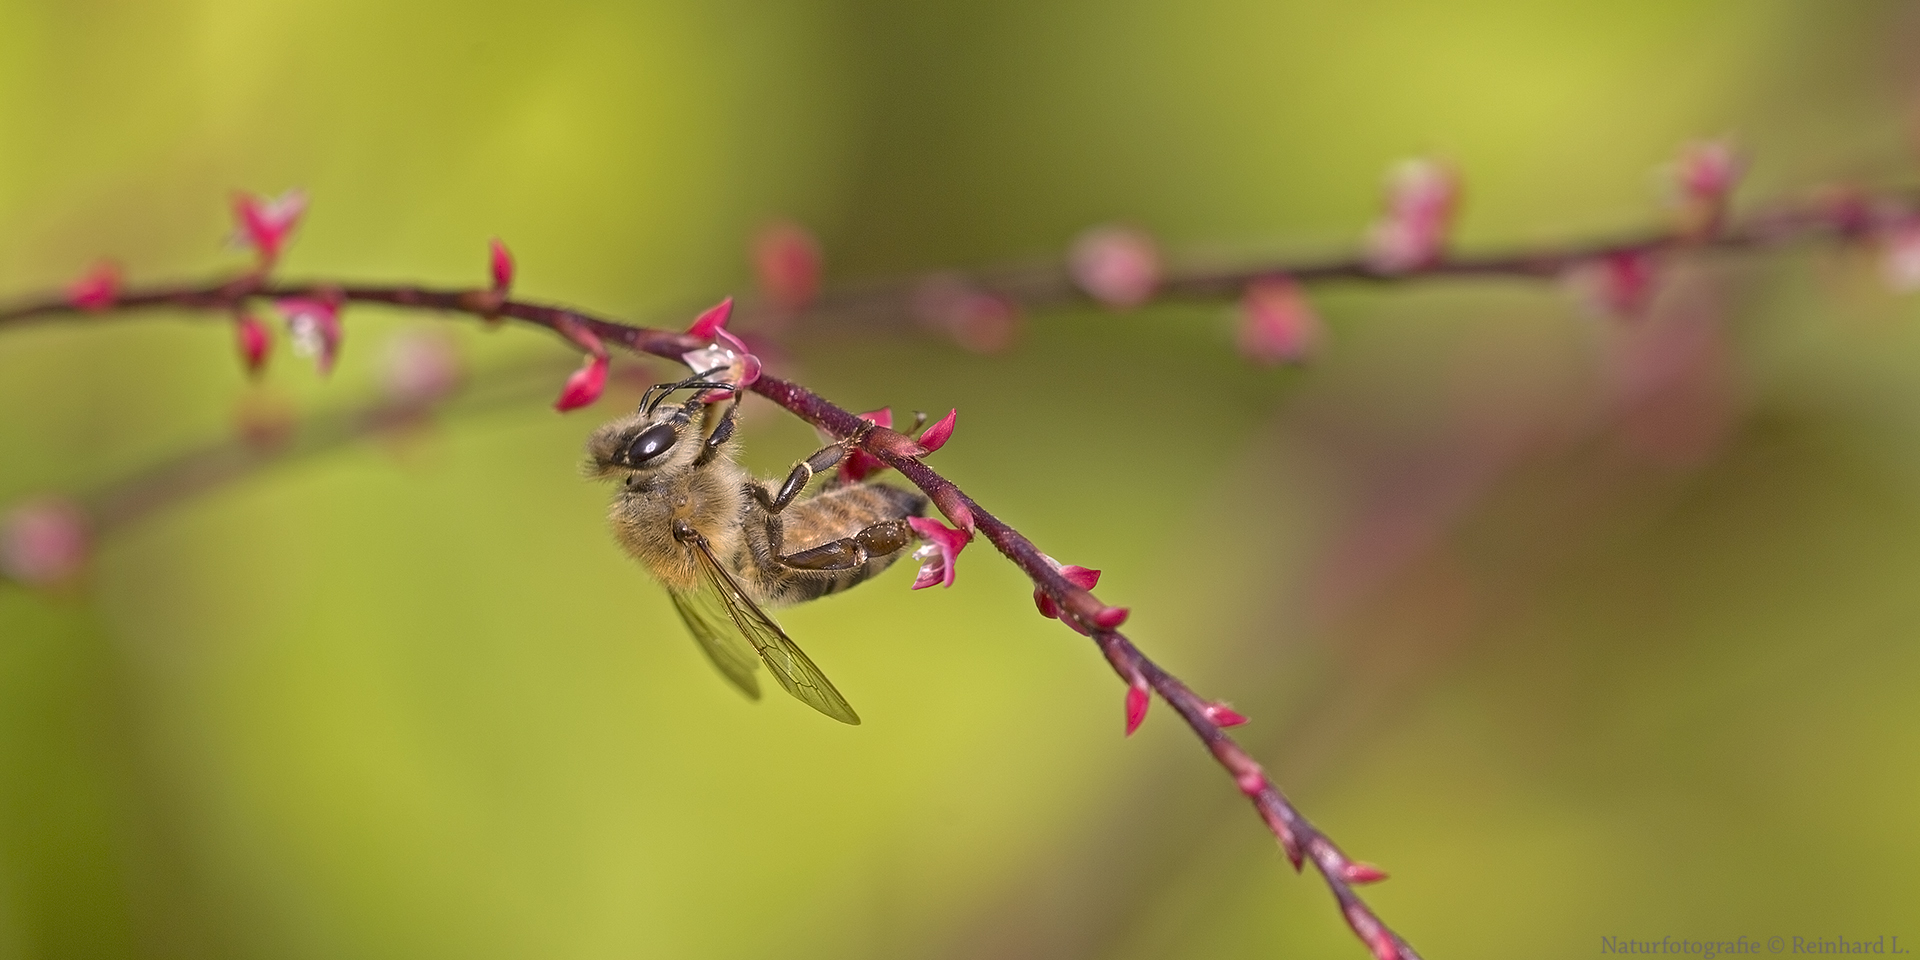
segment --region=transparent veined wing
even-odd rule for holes
[[[833,685],[768,615],[744,593],[728,571],[718,561],[703,538],[692,542],[702,576],[702,587],[690,594],[676,595],[676,602],[698,637],[703,627],[695,626],[695,617],[687,615],[690,609],[699,615],[709,634],[719,638],[721,625],[714,609],[716,602],[736,630],[728,639],[735,645],[743,635],[785,690],[798,699],[834,719],[850,724],[860,724],[858,715]],[[702,639],[711,656],[715,647],[726,645]]]
[[[724,608],[723,603],[711,589],[700,589],[689,593],[669,592],[674,606],[704,652],[726,679],[751,699],[757,700],[760,696],[759,684],[755,675],[759,661]]]

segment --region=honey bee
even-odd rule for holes
[[[624,549],[666,587],[675,607],[704,652],[726,679],[752,699],[759,699],[756,665],[763,661],[784,690],[833,719],[858,725],[858,715],[827,678],[764,610],[836,593],[875,576],[898,559],[915,538],[906,518],[921,515],[928,501],[920,494],[870,482],[835,483],[804,500],[800,496],[815,475],[832,469],[850,449],[851,440],[829,445],[796,464],[780,485],[754,479],[734,461],[738,393],[716,419],[705,398],[708,391],[733,389],[731,384],[703,379],[714,371],[648,389],[635,413],[598,427],[587,440],[587,476],[620,481],[608,516],[615,536]],[[684,403],[667,404],[668,397],[682,389],[694,392]]]

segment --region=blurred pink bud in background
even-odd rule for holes
[[[1386,208],[1382,218],[1373,225],[1368,238],[1368,260],[1374,268],[1383,272],[1396,273],[1432,265],[1443,257],[1458,198],[1458,179],[1449,168],[1432,159],[1416,158],[1401,162],[1390,171],[1386,184]]]
[[[1324,325],[1296,282],[1286,277],[1269,277],[1253,281],[1244,291],[1239,307],[1239,323],[1236,339],[1237,349],[1245,358],[1264,365],[1301,362],[1315,351],[1324,337]]]
[[[78,506],[64,500],[51,498],[21,504],[9,511],[0,523],[0,574],[23,584],[40,587],[53,586],[71,581],[82,571],[90,554],[86,517]]]
[[[253,249],[258,253],[263,267],[269,267],[276,262],[307,206],[307,196],[300,189],[290,189],[270,201],[249,193],[236,193],[234,197],[234,213],[239,226],[233,240],[239,246]]]
[[[1161,275],[1161,260],[1158,248],[1151,235],[1137,228],[1114,225],[1101,225],[1083,232],[1073,243],[1069,257],[1069,268],[1075,283],[1090,296],[1109,307],[1122,308],[1134,307],[1150,299],[1159,283]]]
[[[515,265],[510,252],[500,239],[492,238],[489,245],[492,289],[505,294],[510,288],[514,279]]]
[[[332,301],[308,298],[285,298],[275,302],[276,306],[284,316],[294,351],[297,355],[315,357],[318,371],[324,375],[331,372],[336,362],[343,334],[340,322],[338,305]]]
[[[110,261],[104,261],[95,265],[83,276],[67,287],[67,301],[70,305],[83,310],[100,311],[111,308],[117,301],[122,280],[119,265]]]
[[[1896,292],[1909,292],[1920,288],[1920,220],[1909,218],[1885,230],[1881,237],[1881,271],[1886,284]]]
[[[1597,315],[1633,319],[1643,316],[1657,291],[1659,275],[1657,258],[1644,251],[1626,249],[1578,265],[1568,272],[1567,280],[1589,309]]]
[[[263,371],[271,349],[271,339],[267,329],[251,312],[242,310],[235,315],[235,328],[236,344],[248,375],[258,375]]]
[[[762,227],[752,241],[752,261],[759,288],[768,301],[784,310],[795,311],[805,308],[817,295],[822,283],[823,257],[818,240],[805,228],[791,221],[778,221]]]

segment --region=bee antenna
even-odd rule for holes
[[[705,378],[727,368],[723,367],[717,367],[698,372],[686,379],[677,382],[657,384],[649,388],[640,400],[639,411],[650,414],[672,393],[682,389],[692,388],[701,389],[734,389],[732,384],[707,382]],[[654,391],[660,391],[657,397]]]

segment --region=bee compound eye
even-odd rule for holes
[[[644,430],[634,438],[625,451],[625,460],[629,465],[638,466],[662,453],[671,447],[678,437],[671,423],[661,423]]]

